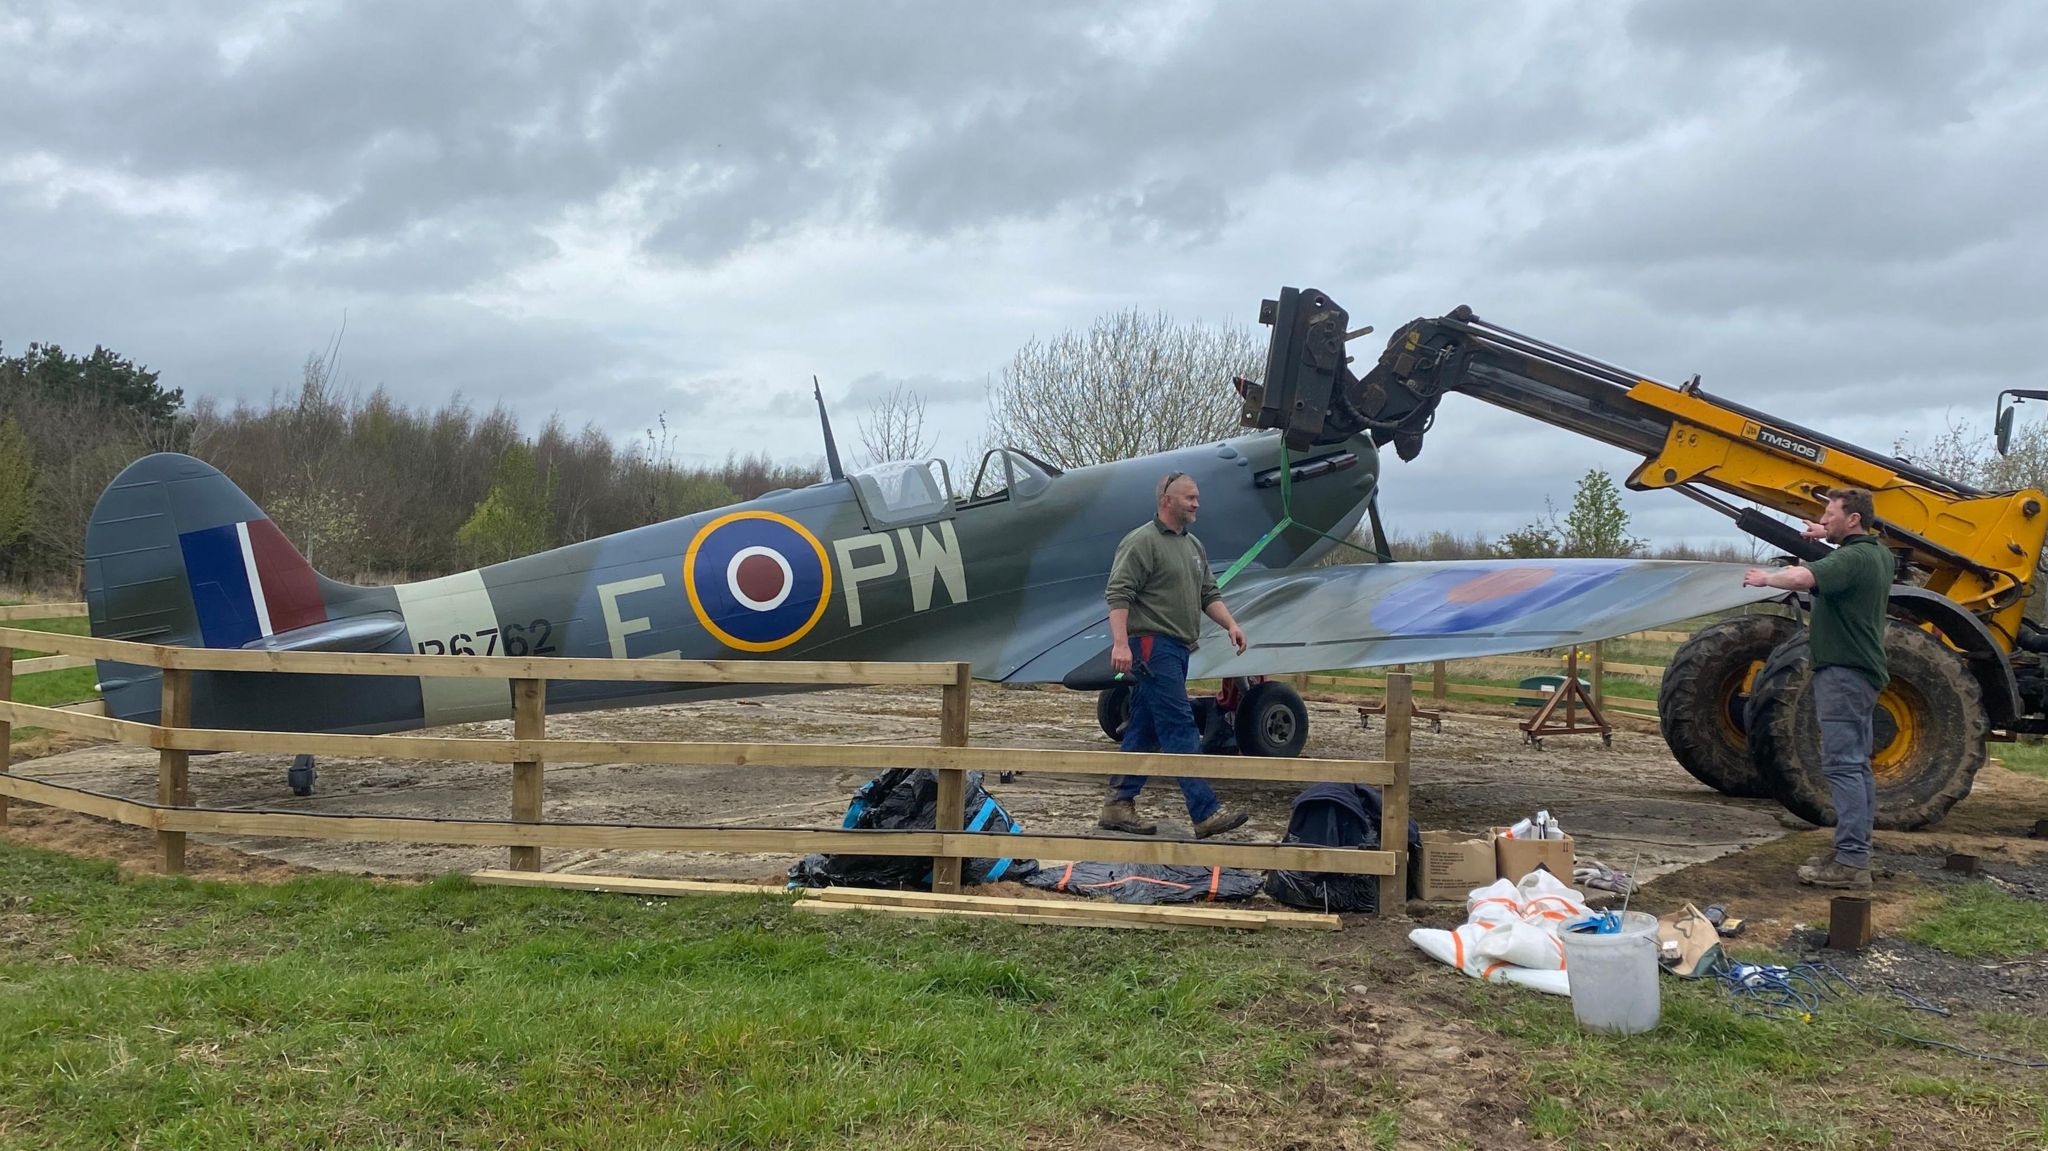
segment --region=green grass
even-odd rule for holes
[[[1290,1013],[1264,1009],[1249,1023],[1239,1009],[1306,994],[1299,968],[1249,942],[1198,933],[1141,933],[808,917],[767,896],[650,901],[575,893],[476,888],[456,877],[421,886],[388,886],[337,876],[250,888],[149,877],[124,880],[108,867],[0,843],[0,936],[16,940],[0,957],[0,1148],[267,1146],[738,1147],[1018,1145],[1028,1132],[1071,1135],[1105,1122],[1184,1131],[1192,1119],[1187,1091],[1201,1081],[1269,1091],[1318,1037],[1277,1022]]]
[[[2030,740],[1992,746],[1992,754],[2011,770],[2048,778],[2048,743]]]
[[[1908,938],[1965,959],[2014,959],[2048,952],[2048,904],[2016,897],[1979,881],[1933,898],[1929,912],[1914,922],[1905,932]]]
[[[1898,1004],[1875,996],[1829,1000],[1810,1022],[1745,1017],[1716,984],[1663,980],[1661,1023],[1654,1032],[1625,1038],[1585,1034],[1575,1025],[1568,1002],[1495,988],[1473,988],[1478,1023],[1525,1050],[1523,1062],[1530,1133],[1573,1147],[1653,1148],[1677,1145],[1746,1148],[1884,1146],[1872,1133],[1906,1109],[1979,1112],[1984,1142],[1972,1146],[2021,1145],[2048,1127],[2048,1095],[2024,1077],[2008,1082],[1966,1058],[1932,1055],[1880,1029],[1945,1037]]]

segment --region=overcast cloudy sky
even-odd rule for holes
[[[1248,322],[1281,284],[1320,286],[1381,330],[1468,302],[1485,317],[1669,381],[1701,372],[1709,389],[1874,446],[1988,416],[1998,387],[2047,387],[2048,11],[2036,2],[1358,3],[537,4],[367,3],[79,5],[0,1],[0,342],[113,346],[195,396],[267,399],[347,320],[341,377],[419,403],[503,401],[531,433],[551,412],[631,437],[665,413],[679,450],[715,460],[737,445],[814,458],[808,383],[817,372],[845,425],[897,382],[923,391],[944,452],[964,451],[983,421],[985,384],[1021,345],[1132,304],[1206,322]],[[1398,531],[1518,527],[1591,465],[1627,470],[1620,453],[1454,398],[1417,464],[1389,463],[1387,514]],[[1718,520],[1668,492],[1629,497],[1638,529],[1664,540],[1725,534]]]

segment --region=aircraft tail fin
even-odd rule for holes
[[[220,471],[192,457],[160,452],[137,461],[121,472],[102,495],[87,526],[84,574],[93,635],[167,645],[240,648],[274,635],[326,622],[330,618],[328,589],[348,590],[321,578],[266,514]]]

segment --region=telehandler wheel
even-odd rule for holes
[[[1125,682],[1098,692],[1096,712],[1099,728],[1112,740],[1120,742],[1129,723],[1133,687]]]
[[[1308,736],[1308,717],[1305,705],[1298,693],[1285,683],[1269,680],[1251,687],[1237,706],[1235,723],[1239,754],[1272,757],[1293,757],[1299,755]]]
[[[1874,721],[1872,762],[1877,796],[1876,828],[1909,830],[1937,823],[1970,789],[1977,771],[1985,763],[1988,722],[1979,687],[1958,656],[1927,632],[1894,622],[1886,630],[1885,647],[1891,680],[1879,695]],[[1806,640],[1802,637],[1783,646],[1756,679],[1749,710],[1749,747],[1780,802],[1796,815],[1819,825],[1833,825],[1834,810],[1823,770]]]
[[[1799,633],[1797,622],[1785,616],[1744,615],[1716,622],[1688,638],[1674,654],[1661,681],[1657,704],[1661,731],[1674,757],[1689,774],[1723,794],[1744,798],[1771,798],[1774,791],[1750,758],[1744,713],[1752,682],[1776,648]]]

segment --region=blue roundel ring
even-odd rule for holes
[[[1597,590],[1632,566],[1626,561],[1573,560],[1552,564],[1516,560],[1437,572],[1391,590],[1369,611],[1372,624],[1388,633],[1408,635],[1445,635],[1501,627]]]
[[[798,522],[770,511],[739,511],[714,519],[698,531],[688,546],[683,563],[683,580],[691,608],[699,624],[726,646],[745,652],[776,651],[797,642],[822,619],[831,591],[831,569],[822,543]]]

